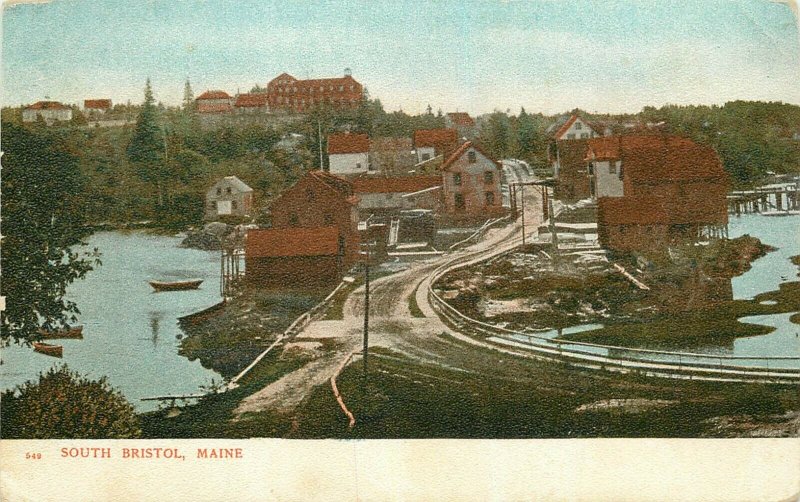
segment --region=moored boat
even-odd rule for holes
[[[33,342],[34,351],[38,352],[43,354],[61,358],[63,355],[63,346],[44,343],[38,342]]]
[[[39,328],[39,334],[41,339],[82,339],[83,337],[82,332],[83,326],[79,325],[68,328],[58,329],[49,329]]]
[[[175,291],[197,289],[204,280],[199,279],[192,279],[192,280],[168,282],[160,281],[149,281],[149,284],[157,291]]]

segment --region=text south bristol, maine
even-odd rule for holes
[[[65,458],[92,458],[96,459],[111,458],[136,459],[167,459],[186,460],[185,456],[178,448],[172,447],[164,448],[160,447],[122,448],[100,447],[65,447],[60,449],[60,457]],[[243,448],[195,448],[194,453],[194,459],[243,459]]]

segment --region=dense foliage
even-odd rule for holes
[[[104,377],[98,380],[90,380],[70,371],[65,365],[40,374],[38,382],[27,382],[16,389],[4,392],[0,401],[0,416],[2,420],[2,437],[26,439],[114,439],[135,438],[141,436],[138,419],[131,404],[118,392],[111,388]]]
[[[78,160],[68,150],[68,145],[53,136],[45,129],[33,131],[8,123],[2,123],[3,164],[2,187],[2,288],[7,301],[0,326],[1,337],[4,342],[29,340],[36,336],[40,323],[46,326],[59,326],[76,320],[75,316],[79,311],[75,303],[64,299],[67,286],[75,280],[83,277],[99,262],[97,252],[81,254],[78,249],[90,232],[84,225],[86,211],[81,196],[84,190],[84,179],[78,168]]]

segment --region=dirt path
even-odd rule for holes
[[[450,331],[433,311],[428,302],[426,293],[430,276],[439,267],[454,259],[468,256],[477,258],[499,253],[516,246],[521,240],[521,218],[509,225],[488,230],[481,240],[466,248],[435,258],[412,263],[407,270],[372,281],[370,291],[370,347],[386,347],[418,360],[459,368],[476,364],[475,358],[465,353],[465,348],[456,344],[453,340],[440,336],[443,331]],[[295,339],[312,339],[331,338],[335,340],[335,349],[324,352],[302,367],[286,375],[243,400],[234,413],[237,418],[246,413],[269,409],[286,413],[293,411],[314,388],[326,382],[349,353],[362,349],[363,340],[364,286],[354,291],[345,302],[342,321],[316,321],[309,324]],[[540,192],[536,189],[525,190],[525,217],[528,236],[532,236],[542,220]],[[413,318],[409,309],[408,298],[416,291],[417,302],[425,318]],[[491,369],[495,361],[485,360],[472,369],[482,371]],[[515,171],[508,174],[518,181],[522,175]]]

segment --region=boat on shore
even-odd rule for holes
[[[63,356],[63,346],[39,342],[33,342],[34,351],[47,355],[60,358]]]
[[[221,301],[221,302],[199,311],[178,318],[179,324],[183,326],[190,326],[198,324],[223,313],[226,306],[226,300]]]
[[[151,280],[149,283],[157,292],[168,291],[174,291],[198,289],[203,280],[199,279],[192,279],[192,280],[168,282]]]
[[[40,328],[38,331],[41,340],[54,339],[82,339],[83,337],[82,333],[83,325],[59,329],[48,329]]]

